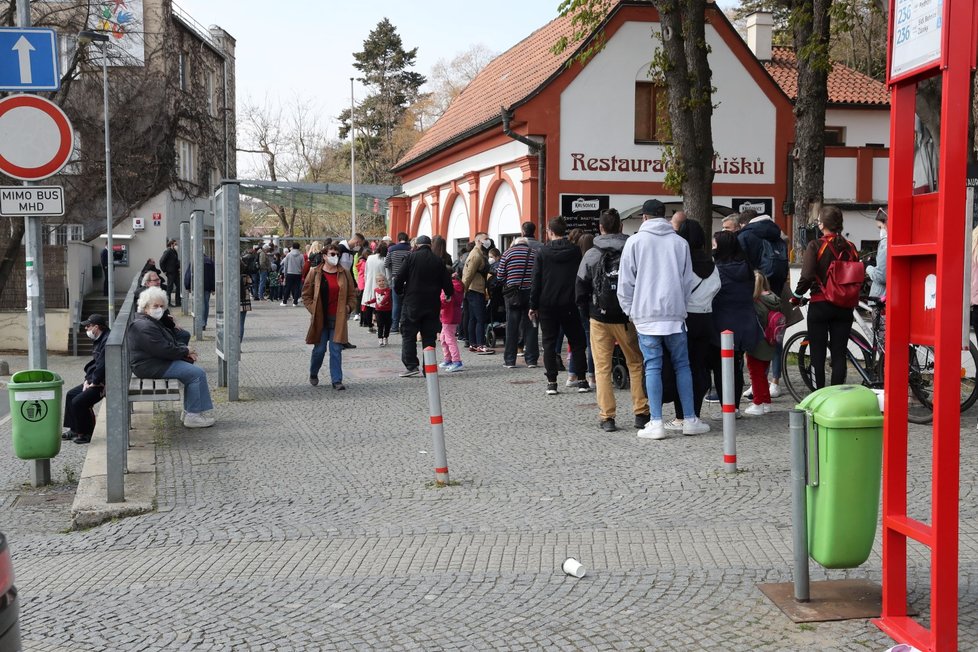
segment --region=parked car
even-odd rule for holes
[[[21,648],[17,595],[17,591],[14,582],[13,564],[4,534],[0,533],[0,652],[19,652]]]

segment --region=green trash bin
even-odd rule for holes
[[[882,462],[882,418],[876,393],[866,387],[853,385],[824,387],[808,396],[797,407],[807,412],[808,484],[807,488],[808,544],[810,557],[826,568],[854,568],[868,559],[875,538],[879,509]]]
[[[8,385],[14,454],[21,459],[29,460],[54,458],[60,451],[62,414],[61,414],[63,379],[56,373],[46,370],[28,370],[14,373]]]

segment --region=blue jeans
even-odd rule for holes
[[[259,274],[258,290],[258,294],[257,298],[261,299],[264,298],[265,291],[267,284],[269,272],[267,271],[260,271]]]
[[[401,305],[402,297],[396,292],[392,292],[392,313],[391,332],[399,333],[400,328]]]
[[[470,346],[482,346],[485,344],[486,324],[487,320],[486,313],[486,302],[484,292],[470,290],[465,293],[465,301],[470,314],[469,322],[468,337]]]
[[[202,330],[206,329],[209,310],[209,306],[211,294],[212,293],[204,291],[203,302],[204,305],[202,319]]]
[[[662,401],[663,387],[662,380],[663,346],[669,351],[676,376],[677,389],[683,409],[684,415],[695,415],[692,380],[688,357],[687,342],[687,335],[684,329],[682,332],[664,336],[638,334],[639,345],[644,357],[646,384],[652,421],[662,421]]]
[[[310,363],[310,376],[317,376],[322,366],[328,345],[330,374],[332,383],[342,383],[342,344],[335,343],[332,339],[335,323],[329,323],[324,326],[320,340],[313,348]]]
[[[242,311],[238,314],[240,315],[239,326],[239,342],[243,341],[243,337],[245,328],[245,323],[248,312]]]
[[[770,373],[771,378],[775,381],[779,381],[782,375],[782,366],[783,342],[776,345],[775,349],[774,356],[771,362]]]
[[[202,369],[191,363],[181,360],[172,362],[162,377],[179,379],[184,385],[184,410],[189,413],[200,413],[213,409],[213,405],[209,391],[206,374]]]

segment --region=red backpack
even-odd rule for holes
[[[855,308],[858,304],[861,290],[865,276],[865,268],[851,242],[840,237],[823,237],[823,242],[819,249],[817,256],[817,262],[827,248],[831,248],[834,257],[827,270],[825,278],[821,285],[824,298],[834,305],[844,308]],[[832,242],[840,238],[848,246],[840,252]]]

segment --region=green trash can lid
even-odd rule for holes
[[[882,417],[877,396],[872,390],[860,385],[837,385],[823,388],[814,392],[803,400],[797,407],[811,413],[816,424],[833,428],[869,428],[882,426]]]
[[[59,375],[51,371],[42,369],[40,370],[28,370],[16,372],[11,376],[10,384],[48,382],[61,383],[62,379]]]

